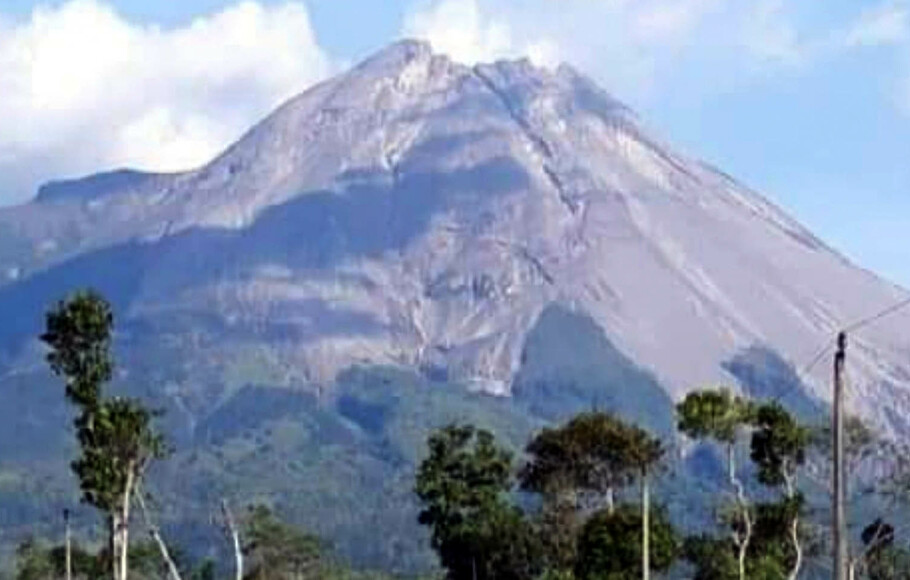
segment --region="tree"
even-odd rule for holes
[[[589,507],[598,509],[605,503],[607,511],[613,511],[615,504],[615,490],[630,483],[633,474],[621,452],[624,442],[625,425],[615,417],[604,412],[581,413],[559,428],[545,428],[530,441],[526,448],[529,459],[519,474],[521,488],[525,491],[538,494],[543,498],[543,511],[541,518],[549,568],[567,571],[574,567],[577,535],[581,523],[580,512]]]
[[[756,502],[754,506],[754,525],[749,557],[747,564],[747,571],[750,578],[763,577],[778,579],[791,577],[796,569],[796,556],[793,544],[793,522],[798,520],[798,516],[802,507],[802,496],[795,500],[784,497],[778,501]],[[801,550],[802,541],[798,536]]]
[[[419,467],[415,491],[423,506],[418,522],[431,528],[431,542],[451,580],[490,580],[494,578],[506,580],[523,580],[534,578],[539,572],[532,532],[519,511],[507,502],[506,497],[512,485],[512,455],[498,447],[492,434],[469,425],[451,425],[432,434],[428,440],[429,454]]]
[[[910,448],[907,443],[876,433],[856,416],[846,416],[845,421],[845,455],[848,495],[848,505],[859,505],[863,520],[853,517],[849,523],[854,535],[863,536],[873,529],[874,523],[889,517],[890,513],[907,508],[910,497]],[[830,493],[834,491],[830,486],[832,464],[831,435],[830,424],[825,424],[814,431],[809,451],[814,453],[811,464],[814,468],[812,475]],[[873,536],[867,541],[853,543],[848,563],[848,576],[854,577],[863,570],[869,570],[877,548],[885,538]],[[891,529],[889,536],[902,536],[910,529],[910,525],[902,524],[896,529],[887,526],[874,529],[879,531]],[[902,548],[895,547],[893,551],[888,549],[878,564],[902,553]],[[879,515],[872,524],[865,525],[870,515],[870,510]]]
[[[16,554],[16,580],[43,580],[52,578],[55,572],[53,565],[47,555],[47,551],[38,541],[33,538],[27,538],[17,547]]]
[[[166,451],[162,437],[153,430],[151,424],[155,414],[135,400],[121,397],[104,397],[103,387],[112,380],[114,365],[111,349],[113,321],[111,306],[101,297],[93,292],[79,292],[59,304],[47,314],[46,331],[40,338],[49,348],[47,360],[53,372],[65,380],[67,399],[80,411],[74,422],[81,455],[71,466],[79,481],[84,502],[97,508],[106,515],[108,526],[108,545],[113,580],[127,580],[128,562],[130,509],[134,494],[150,461],[164,456]]]
[[[640,536],[642,525],[641,507],[633,504],[623,504],[613,511],[603,510],[593,515],[585,524],[579,537],[578,554],[575,570],[577,580],[633,580],[641,577],[643,570]],[[656,509],[649,524],[652,547],[651,565],[654,570],[665,571],[675,562],[679,546],[678,538],[664,509]]]
[[[738,548],[730,537],[714,537],[704,534],[689,537],[684,541],[682,552],[684,556],[694,567],[692,574],[686,577],[695,580],[737,580],[739,576]],[[766,514],[764,506],[758,505],[756,511],[755,530],[750,557],[746,560],[746,576],[751,580],[779,580],[786,575],[786,569],[782,565],[779,550],[780,540],[786,541],[786,536],[779,535],[780,528],[770,524],[763,519]],[[774,532],[770,537],[764,534],[768,531]]]
[[[650,556],[650,492],[649,481],[651,472],[662,459],[664,451],[660,441],[650,436],[646,431],[634,426],[626,426],[618,443],[622,459],[620,464],[636,472],[640,482],[641,516],[641,549],[642,563],[641,567],[643,580],[649,580],[651,567]]]
[[[65,577],[65,545],[48,546],[44,543],[32,538],[28,538],[18,546],[16,553],[16,580],[58,580]],[[76,544],[72,548],[72,566],[73,578],[79,580],[94,580],[103,577],[109,568],[109,554],[104,550],[97,552],[91,552]],[[130,560],[129,565],[131,574],[141,579],[159,579],[163,571],[155,546],[150,543],[137,543],[129,553]]]
[[[188,580],[215,580],[216,576],[216,568],[214,560],[205,560],[194,568],[186,572]]]
[[[659,440],[653,438],[644,430],[607,413],[591,412],[580,414],[559,428],[542,430],[529,444],[526,449],[530,459],[520,473],[521,489],[543,495],[544,501],[544,522],[551,547],[551,566],[563,570],[570,570],[575,566],[577,537],[583,509],[581,498],[592,498],[595,508],[605,503],[607,514],[615,510],[615,489],[628,485],[637,478],[641,485],[641,556],[643,561],[639,567],[646,579],[650,571],[649,558],[649,474],[663,456],[663,450]]]
[[[691,438],[712,440],[726,448],[728,481],[735,494],[735,511],[731,528],[731,537],[737,551],[738,580],[746,580],[746,559],[753,531],[753,514],[745,492],[744,486],[737,473],[736,464],[736,445],[741,432],[750,422],[753,409],[750,403],[731,394],[729,390],[719,389],[691,393],[677,406],[678,424],[679,430]]]
[[[246,560],[250,563],[249,571],[244,578],[251,580],[279,580],[285,578],[305,579],[310,578],[318,578],[323,562],[323,546],[318,537],[300,530],[281,521],[265,506],[257,505],[249,508],[245,524],[245,543],[243,549]]]
[[[799,423],[777,402],[758,405],[755,409],[752,418],[755,430],[751,439],[751,458],[758,469],[757,476],[760,483],[770,487],[783,487],[784,496],[779,512],[788,530],[793,551],[793,560],[787,576],[789,580],[796,580],[802,567],[803,559],[803,548],[800,536],[800,517],[804,503],[803,495],[798,491],[796,483],[799,468],[805,463],[807,447],[810,440],[810,431]]]
[[[867,551],[863,562],[867,577],[871,580],[896,580],[910,577],[910,551],[906,547],[895,545],[895,530],[893,526],[879,518],[866,527],[861,534],[861,539]]]
[[[716,538],[706,534],[687,537],[683,543],[682,554],[694,567],[694,572],[691,580],[736,580],[738,576],[738,565],[735,547],[732,540]]]
[[[578,503],[587,498],[595,509],[605,503],[608,510],[612,510],[615,502],[614,495],[616,489],[629,484],[633,476],[623,451],[629,427],[614,415],[600,412],[578,414],[562,427],[544,429],[528,444],[526,451],[531,458],[521,471],[520,477],[522,489],[555,499],[561,496],[572,503]]]

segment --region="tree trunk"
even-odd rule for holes
[[[231,536],[234,550],[235,560],[235,580],[243,580],[243,559],[242,548],[240,542],[239,534],[232,515],[226,500],[222,500],[222,510],[228,530]]]
[[[739,580],[746,580],[746,560],[748,549],[752,534],[752,522],[747,499],[746,499],[744,487],[737,477],[735,467],[735,449],[733,444],[729,444],[727,449],[728,461],[728,474],[730,483],[735,490],[736,496],[736,500],[742,523],[743,529],[741,535],[738,531],[734,531],[734,541],[738,548],[738,568]]]
[[[127,580],[129,567],[128,555],[129,547],[129,522],[131,501],[135,478],[133,462],[129,462],[127,468],[127,478],[122,497],[121,516],[121,520],[120,525],[121,529],[120,566],[120,575],[119,580]]]
[[[119,514],[115,512],[109,515],[108,520],[109,534],[108,543],[108,547],[111,569],[111,576],[112,580],[120,580],[119,556],[120,552],[120,531]]]
[[[650,498],[649,481],[647,471],[643,470],[641,474],[641,489],[642,531],[642,580],[649,580],[650,576]]]
[[[69,509],[64,509],[65,535],[65,580],[72,580],[72,550],[70,521],[69,514]]]
[[[799,512],[795,513],[791,524],[790,533],[795,553],[795,561],[788,575],[788,580],[797,580],[801,569],[803,558],[803,552],[799,534],[799,524],[800,526]],[[793,477],[787,471],[788,467],[784,465],[784,480],[787,498],[790,502],[796,498],[796,493],[793,481]]]
[[[606,498],[608,514],[613,515],[615,512],[615,489],[611,486],[607,488],[606,494]]]
[[[802,547],[799,538],[799,517],[796,515],[791,523],[791,538],[793,542],[795,553],[795,559],[794,564],[788,576],[788,580],[797,580],[802,564],[803,555],[802,552]]]
[[[156,544],[167,567],[170,576],[172,580],[182,580],[176,565],[170,555],[166,544],[163,539],[157,526],[152,522],[147,510],[141,490],[137,490],[136,496],[139,503],[140,510],[151,535]]]

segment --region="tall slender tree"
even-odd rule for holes
[[[711,440],[724,447],[727,459],[727,478],[735,497],[735,506],[731,531],[731,538],[737,550],[738,578],[742,580],[746,579],[746,560],[754,525],[752,507],[746,495],[745,488],[737,472],[736,449],[739,438],[750,422],[753,409],[750,403],[725,389],[691,392],[682,402],[677,405],[678,427],[680,431],[691,438]]]
[[[650,488],[649,483],[652,472],[662,459],[664,454],[662,443],[642,429],[635,426],[627,426],[624,431],[620,447],[623,459],[620,463],[637,474],[640,484],[642,531],[642,580],[649,580],[651,568],[650,555]]]
[[[111,307],[99,294],[84,290],[61,302],[46,315],[46,330],[40,339],[49,347],[47,360],[53,372],[64,379],[66,398],[79,410],[74,424],[81,454],[71,465],[79,481],[83,500],[104,513],[108,524],[108,549],[113,580],[126,580],[128,575],[129,525],[133,497],[150,461],[164,455],[166,451],[163,439],[151,426],[155,414],[136,400],[120,397],[105,396],[103,390],[113,377],[114,362],[111,350],[114,319]]]
[[[783,513],[788,522],[788,530],[794,554],[792,564],[788,573],[788,580],[796,580],[802,567],[804,559],[804,552],[800,534],[800,517],[803,510],[804,499],[797,486],[797,478],[800,467],[805,463],[810,437],[809,429],[800,425],[779,403],[764,403],[756,407],[753,416],[755,430],[751,439],[751,458],[758,469],[757,475],[759,482],[767,486],[784,488]]]

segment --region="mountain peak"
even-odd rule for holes
[[[426,41],[415,39],[406,38],[395,42],[369,56],[359,65],[355,68],[361,68],[371,66],[376,66],[382,63],[409,61],[419,58],[427,58],[431,57],[435,54],[431,44]]]
[[[904,294],[844,262],[763,197],[650,137],[627,107],[571,67],[541,68],[525,59],[466,66],[434,52],[427,43],[405,40],[380,51],[356,67],[289,100],[215,160],[198,170],[153,178],[123,171],[44,189],[40,201],[63,198],[85,201],[75,212],[63,204],[38,203],[22,212],[0,213],[0,271],[26,291],[29,272],[89,252],[139,240],[149,262],[131,261],[139,271],[121,301],[136,313],[174,310],[175,321],[191,310],[204,320],[228,320],[233,332],[283,352],[301,380],[327,382],[356,361],[444,369],[449,377],[499,393],[508,393],[528,333],[543,310],[552,303],[566,304],[589,315],[625,354],[656,372],[676,396],[693,385],[727,380],[722,364],[743,347],[769,343],[785,355],[801,356],[804,345],[819,342],[841,321],[858,318]],[[900,389],[910,388],[906,358],[910,337],[899,326],[883,327],[878,352],[862,359],[869,376]],[[910,415],[910,399],[873,394],[865,411],[884,400]]]

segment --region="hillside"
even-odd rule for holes
[[[121,171],[46,185],[31,204],[0,210],[0,389],[4,402],[0,438],[0,525],[12,537],[20,524],[73,498],[64,455],[71,451],[61,391],[43,369],[37,340],[46,308],[73,288],[92,286],[110,298],[118,310],[119,384],[167,409],[167,427],[179,452],[156,480],[176,526],[188,538],[212,533],[184,524],[191,514],[201,523],[221,495],[273,499],[297,519],[320,528],[359,560],[406,568],[418,566],[409,474],[425,432],[448,419],[471,418],[496,427],[515,443],[543,422],[592,405],[615,409],[660,431],[670,427],[672,402],[690,389],[719,382],[774,396],[786,387],[788,404],[813,408],[827,397],[828,364],[803,377],[797,371],[840,326],[886,307],[909,294],[849,262],[761,196],[719,171],[677,152],[650,135],[633,112],[572,69],[543,70],[521,60],[467,68],[416,42],[402,42],[286,103],[204,168],[174,175]],[[907,435],[910,423],[910,313],[887,318],[871,331],[851,337],[851,409],[891,432]],[[359,537],[369,511],[392,528],[383,547]]]

